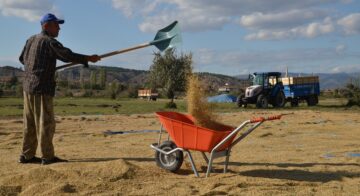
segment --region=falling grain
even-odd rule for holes
[[[218,118],[214,113],[212,109],[213,108],[211,104],[207,102],[204,89],[203,89],[198,77],[194,75],[192,75],[188,78],[187,91],[187,107],[188,113],[192,115],[194,117],[196,125],[214,130],[219,130],[223,129],[224,125],[220,123],[217,122],[217,118]]]

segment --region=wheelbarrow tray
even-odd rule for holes
[[[184,149],[193,150],[204,152],[211,152],[213,148],[236,128],[230,126],[224,125],[220,125],[218,130],[213,130],[195,125],[194,118],[190,115],[183,114],[175,112],[156,112],[156,114],[159,119],[161,123],[177,146]],[[224,150],[229,147],[236,135],[235,135],[218,149],[218,151]]]

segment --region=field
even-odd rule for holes
[[[322,99],[319,106],[309,108],[301,104],[299,108],[292,108],[260,110],[252,108],[240,109],[231,104],[215,104],[216,110],[225,124],[236,126],[243,121],[252,117],[273,115],[283,113],[293,113],[278,121],[266,122],[236,146],[232,151],[228,173],[222,174],[223,158],[216,159],[214,167],[216,171],[208,178],[204,178],[206,165],[199,152],[193,151],[194,160],[201,177],[198,178],[193,174],[187,156],[183,165],[177,173],[168,172],[156,166],[154,158],[154,151],[148,146],[156,141],[158,134],[151,131],[159,129],[160,125],[153,112],[162,110],[166,101],[149,102],[142,100],[73,99],[65,98],[55,100],[57,130],[54,139],[57,156],[68,159],[69,163],[61,163],[44,166],[37,164],[28,164],[24,165],[16,163],[20,152],[22,136],[22,99],[2,98],[0,102],[0,195],[87,195],[91,194],[110,195],[360,195],[360,109],[356,107],[348,108],[344,106],[345,100]],[[183,112],[187,109],[184,101],[176,100],[180,111]],[[127,133],[110,135],[104,134],[109,130]]]
[[[60,116],[69,115],[107,115],[122,114],[126,115],[131,114],[142,114],[165,110],[163,105],[170,100],[161,99],[157,101],[149,101],[138,99],[124,99],[114,100],[102,98],[96,98],[92,99],[88,98],[55,98],[54,101],[55,113]],[[23,111],[23,100],[20,98],[0,98],[0,118],[4,118],[21,116]],[[318,106],[309,108],[305,103],[301,103],[299,108],[291,108],[288,104],[286,109],[295,110],[322,110],[331,111],[340,109],[341,110],[351,110],[355,111],[359,109],[355,107],[351,108],[344,107],[346,100],[342,99],[323,99]],[[223,103],[219,104],[214,104],[215,111],[220,112],[238,112],[243,110],[236,107],[235,103]],[[175,100],[178,107],[176,111],[182,112],[186,112],[186,105],[184,100]],[[253,105],[249,105],[247,110],[255,109]],[[270,111],[275,109],[269,108]]]

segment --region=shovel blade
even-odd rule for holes
[[[163,51],[169,48],[175,47],[177,44],[181,43],[182,39],[181,38],[180,29],[177,21],[174,21],[174,22],[167,26],[162,29],[159,30],[155,36],[154,40],[151,42],[150,43],[150,44],[155,46],[156,47],[161,51]]]

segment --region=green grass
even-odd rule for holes
[[[54,98],[55,115],[77,115],[88,114],[92,115],[123,114],[133,114],[152,113],[158,111],[170,110],[163,108],[168,100],[149,101],[137,99],[128,99],[112,100],[104,98]],[[345,107],[346,100],[342,99],[321,99],[319,105],[314,107],[307,107],[305,103],[301,103],[298,107],[292,108],[288,105],[284,108],[279,109],[270,107],[269,110],[284,110],[282,109],[301,110],[306,109],[336,111],[340,110],[355,111],[359,112],[360,108],[356,107],[349,108]],[[0,98],[0,117],[15,116],[21,116],[23,111],[23,102],[22,98]],[[257,110],[254,105],[250,105],[246,108],[239,108],[233,103],[218,103],[213,105],[216,112],[237,112],[243,110]],[[186,104],[184,100],[175,100],[178,108],[174,111],[186,112]]]
[[[55,115],[70,115],[93,114],[121,114],[150,113],[156,111],[162,111],[166,109],[164,107],[167,100],[149,101],[137,99],[129,99],[113,100],[102,98],[55,98],[54,103]],[[0,116],[21,116],[23,109],[23,100],[20,98],[0,98]],[[185,102],[176,100],[175,101],[178,107],[177,111],[185,111]]]

